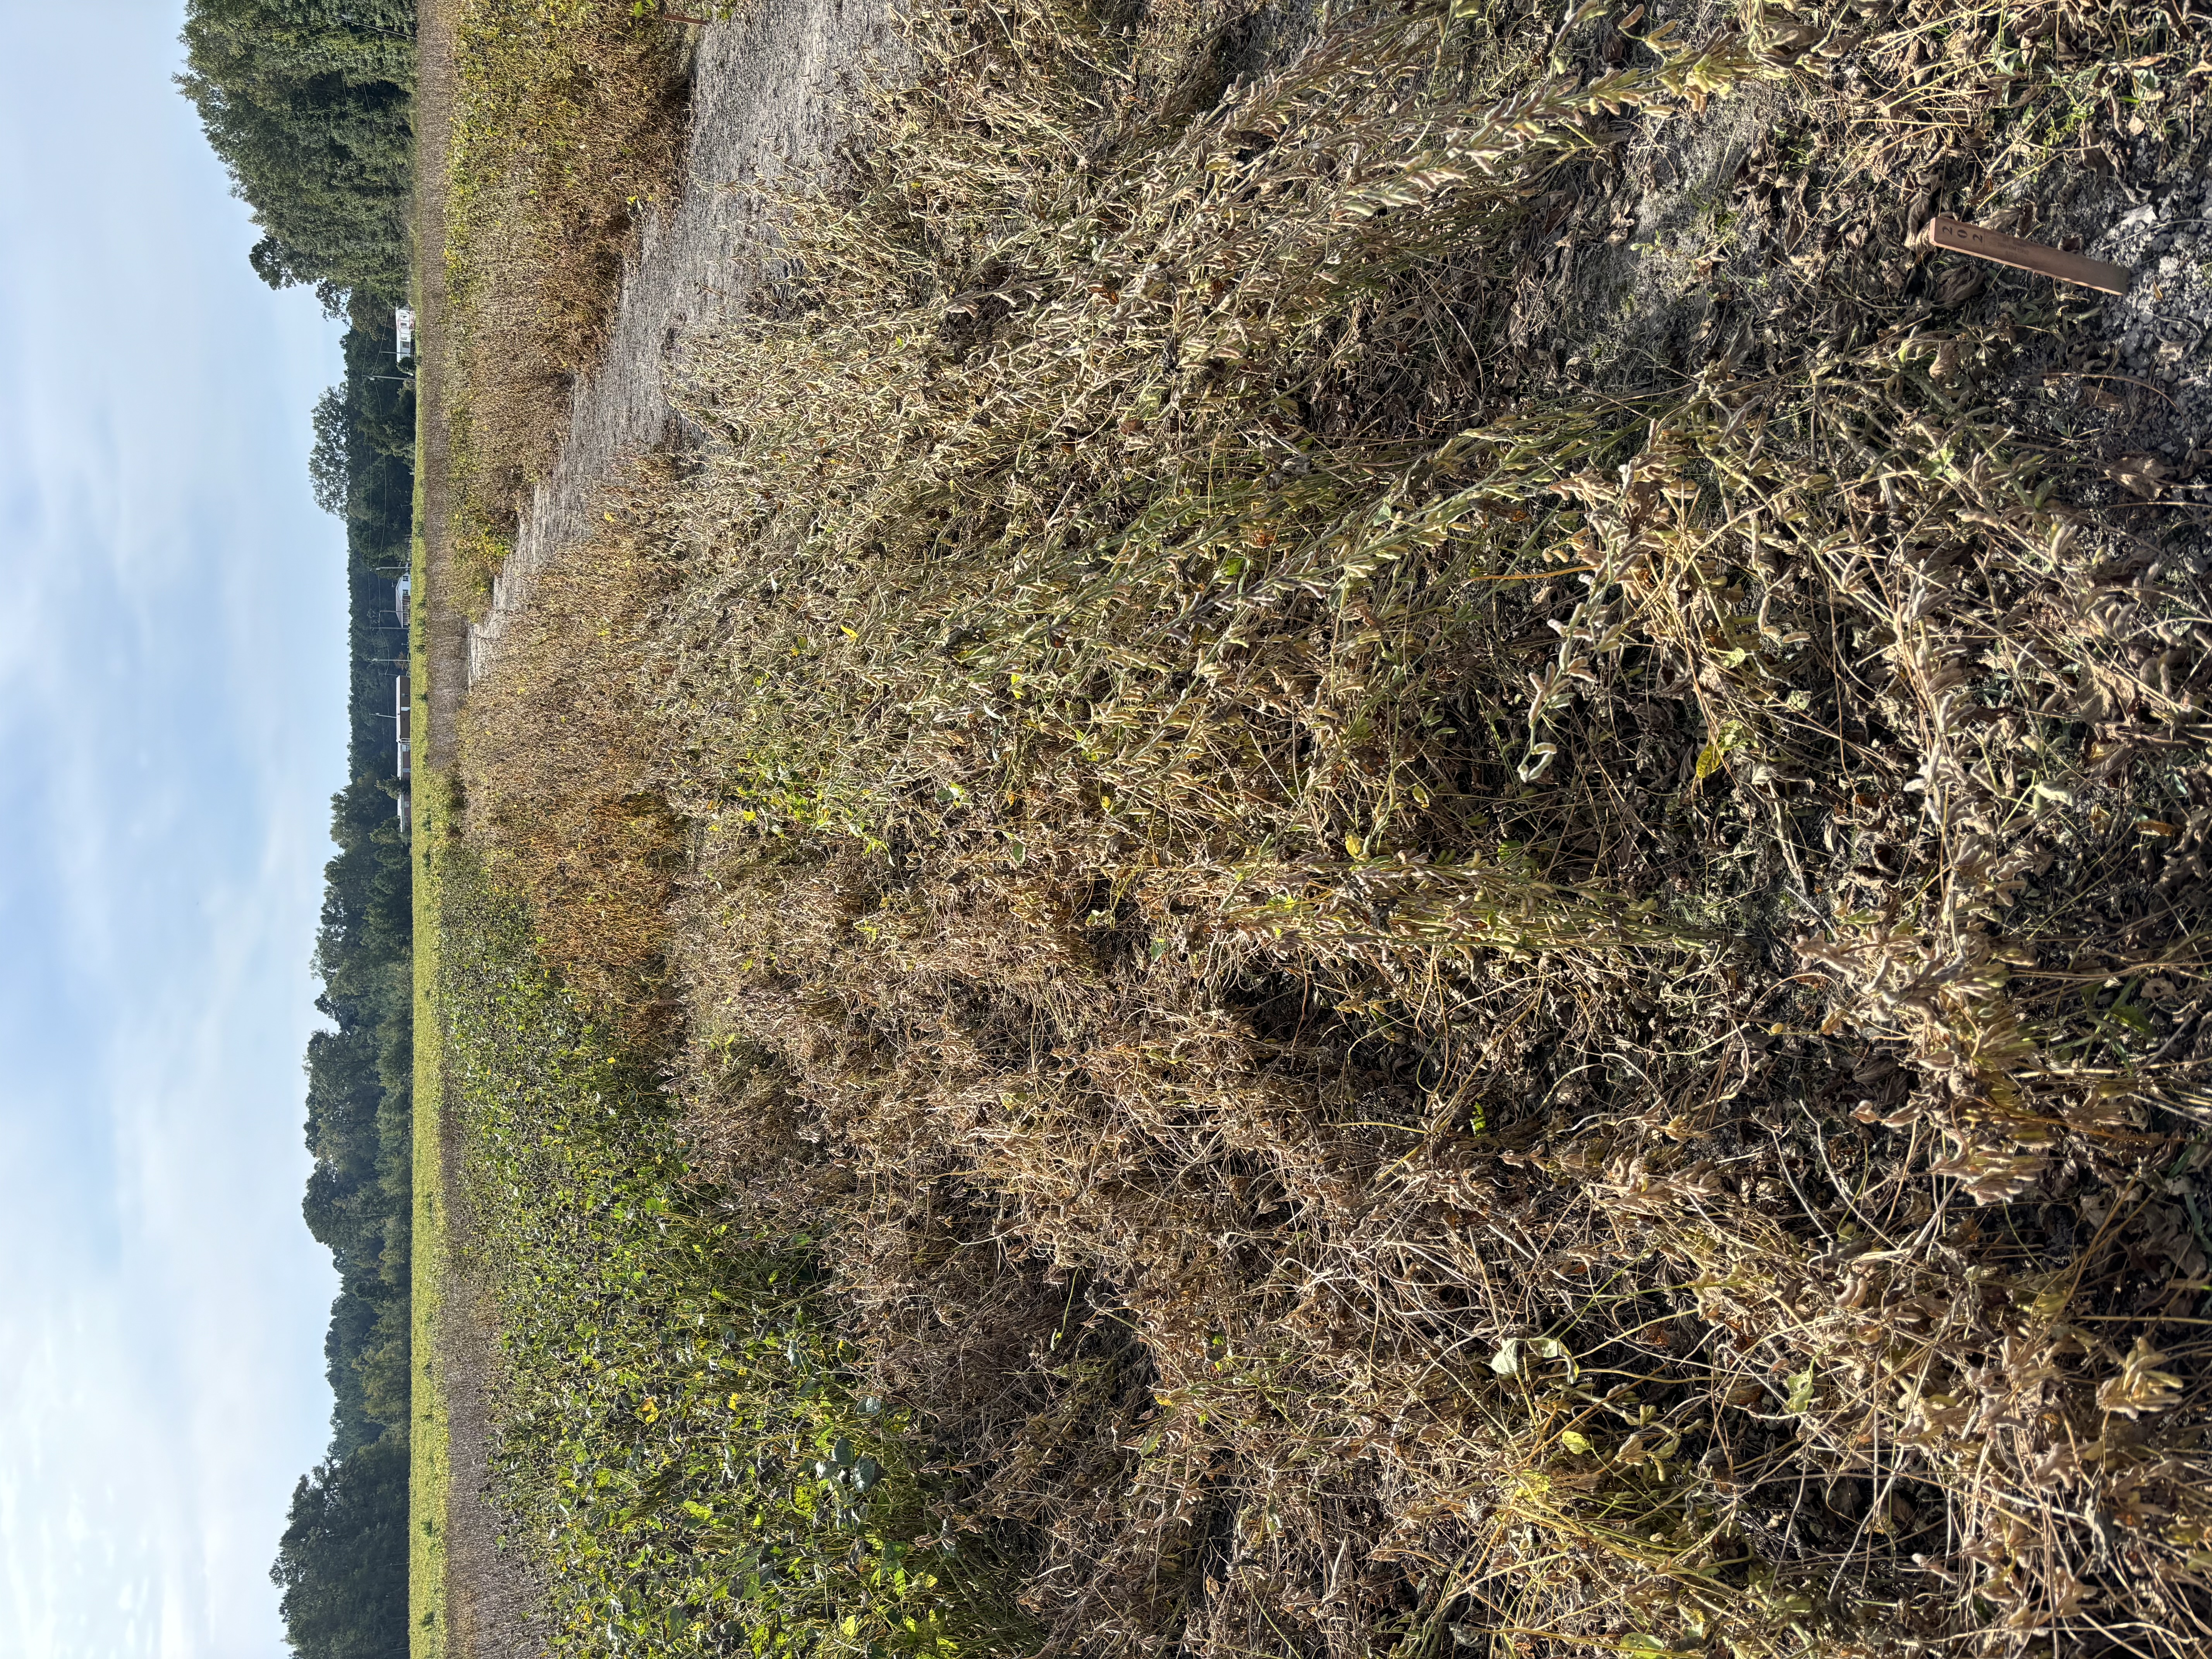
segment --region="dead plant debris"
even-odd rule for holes
[[[791,202],[776,302],[685,353],[690,445],[654,462],[470,696],[467,832],[538,912],[542,945],[578,986],[651,1015],[702,1170],[750,1224],[815,1236],[872,1385],[927,1422],[951,1484],[940,1525],[991,1538],[1054,1652],[1091,1654],[2195,1654],[2212,1626],[2212,1245],[2207,1207],[2212,613],[2199,471],[2206,427],[2202,11],[1894,0],[1815,9],[1329,7],[1325,15],[1158,4],[1124,18],[1012,0],[910,14],[918,78],[879,90],[841,172]],[[2107,301],[1901,246],[1938,211],[2141,262],[2134,289]]]

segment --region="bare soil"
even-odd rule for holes
[[[1920,67],[1899,76],[1896,41],[1912,32],[1903,13],[1891,24],[1844,36],[1822,62],[1827,86],[1742,88],[1692,117],[1632,124],[1613,152],[1560,178],[1522,247],[1504,336],[1511,354],[1486,367],[1497,391],[1537,396],[1578,385],[1638,393],[1703,371],[1750,381],[1813,339],[1844,350],[1882,337],[1907,355],[1939,353],[1951,339],[1995,329],[2007,346],[1948,371],[1968,407],[1984,398],[2018,434],[2101,470],[2131,454],[2155,454],[2168,478],[2187,471],[2212,430],[2212,390],[2203,347],[2212,322],[2207,253],[2212,202],[2203,134],[2172,143],[2162,130],[2059,152],[1966,96],[1947,101],[1936,91],[1978,50],[1965,14],[1951,43],[1914,51]],[[1923,246],[1920,233],[1942,213],[2128,266],[2138,277],[2125,295],[2108,295]],[[1685,38],[1706,39],[1725,25],[1729,9],[1710,0],[1662,0],[1649,8],[1638,32],[1676,25]],[[1893,93],[1896,119],[1870,118],[1857,98],[1872,88]],[[1608,53],[1627,55],[1630,39],[1609,26]],[[2086,501],[2106,505],[2112,492],[2091,489]]]

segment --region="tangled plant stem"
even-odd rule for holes
[[[1756,88],[1792,97],[1830,50],[1899,54],[1899,109],[1946,110],[1991,84],[1978,58],[1905,80],[1920,28],[1753,12],[1700,48],[1655,32],[1613,58],[1596,19],[1355,9],[1249,82],[1161,27],[1127,38],[1042,3],[911,16],[921,79],[878,96],[849,173],[787,203],[780,304],[690,349],[683,405],[712,443],[638,486],[562,600],[538,616],[475,695],[471,830],[592,972],[589,896],[634,894],[639,856],[562,863],[520,828],[538,775],[590,776],[596,719],[531,732],[519,719],[574,662],[624,745],[607,794],[665,809],[659,931],[693,1155],[724,1174],[728,1219],[827,1228],[825,1296],[865,1369],[964,1470],[944,1501],[1017,1565],[1041,1646],[1084,1653],[1475,1651],[2034,1652],[2106,1639],[2179,1656],[2207,1631],[2199,999],[2212,814],[2200,562],[2125,530],[1959,392],[2012,361],[2014,320],[1876,323],[1657,378],[1498,396],[1477,378],[1544,243],[1537,206],[1590,183],[1626,132]]]

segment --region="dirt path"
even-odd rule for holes
[[[739,310],[757,278],[771,236],[762,190],[789,169],[817,162],[835,142],[857,69],[872,55],[900,51],[881,0],[764,0],[750,16],[703,29],[696,57],[691,136],[682,189],[674,206],[647,223],[641,259],[627,275],[605,359],[578,387],[569,430],[550,477],[537,488],[483,622],[468,628],[468,679],[481,674],[509,618],[527,606],[532,575],[552,550],[583,535],[593,520],[590,503],[625,460],[661,443],[678,418],[665,395],[670,374],[694,332]]]
[[[476,1232],[466,1201],[459,1127],[449,1112],[441,1141],[449,1244],[448,1292],[439,1330],[440,1358],[450,1423],[450,1490],[447,1509],[447,1591],[448,1659],[535,1659],[549,1650],[545,1587],[524,1550],[508,1546],[501,1535],[508,1523],[493,1506],[491,1395],[500,1362],[499,1333],[490,1291],[468,1261]]]
[[[447,384],[451,368],[445,257],[446,183],[456,86],[453,42],[460,0],[424,0],[418,9],[418,73],[416,104],[416,190],[419,532],[423,542],[417,600],[427,685],[428,768],[448,769],[455,759],[458,717],[466,685],[468,623],[456,603],[451,534]],[[442,1564],[445,1632],[427,1648],[450,1659],[524,1659],[545,1649],[537,1613],[544,1596],[518,1552],[500,1547],[498,1518],[483,1498],[489,1483],[490,1430],[485,1390],[496,1342],[482,1314],[482,1295],[456,1258],[442,1263],[447,1291],[431,1332],[449,1431],[443,1500],[429,1504],[431,1516],[442,1517],[443,1548],[432,1557]],[[450,1100],[418,1098],[418,1109],[440,1111],[439,1150],[447,1194],[461,1192]],[[418,1229],[418,1243],[458,1253],[465,1228],[439,1228],[436,1246]]]

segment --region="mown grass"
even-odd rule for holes
[[[410,1659],[444,1659],[447,1650],[447,1538],[452,1483],[450,1408],[443,1386],[439,1332],[446,1301],[449,1243],[446,1228],[443,1131],[447,1077],[436,991],[441,949],[441,870],[433,866],[432,848],[451,838],[452,821],[447,791],[434,787],[427,768],[418,773],[412,795],[413,825],[410,846],[413,914],[414,1033],[413,1209],[411,1222],[409,1577],[409,1624]],[[427,601],[419,598],[410,635],[410,681],[416,688],[429,686]],[[428,592],[426,547],[422,536],[423,475],[417,471],[410,590],[420,597]],[[416,753],[428,756],[427,720],[417,730]]]
[[[640,477],[601,542],[561,556],[468,711],[466,836],[530,912],[477,930],[531,936],[576,1000],[495,953],[461,978],[522,999],[471,1027],[489,1170],[534,1220],[509,1432],[602,1469],[574,1492],[515,1475],[525,1504],[571,1504],[562,1595],[660,1612],[646,1651],[736,1651],[765,1614],[708,1624],[662,1528],[684,1528],[644,1481],[713,1482],[720,1445],[816,1406],[781,1375],[720,1419],[683,1344],[750,1365],[709,1304],[757,1297],[774,1241],[810,1237],[809,1340],[907,1420],[937,1525],[1017,1576],[1029,1650],[1109,1654],[2193,1652],[2212,1626],[2204,1161],[2208,643],[2199,514],[2000,417],[2094,335],[2096,315],[2027,285],[1944,283],[1904,243],[1912,204],[1850,186],[1881,143],[1948,167],[1984,108],[2015,139],[1983,201],[2028,190],[2055,131],[2125,150],[2141,108],[2078,105],[2085,62],[2187,74],[2180,24],[1917,4],[1792,15],[1746,9],[1702,42],[1486,8],[1352,9],[1245,82],[1231,14],[1147,11],[1134,33],[1042,3],[915,15],[921,80],[877,101],[848,174],[787,207],[791,268],[775,305],[690,351],[685,410],[714,441]],[[1582,368],[1534,361],[1522,322],[1582,301],[1544,285],[1575,203],[1602,200],[1614,151],[1755,94],[1799,161],[1763,147],[1740,183],[1747,221],[1801,172],[1757,314]],[[674,1103],[598,1045],[643,1010]],[[637,1250],[665,1253],[657,1341],[629,1304]],[[516,1086],[546,1087],[545,1133],[501,1120]],[[596,1091],[641,1142],[604,1139],[575,1104]],[[620,1383],[575,1346],[587,1324],[620,1346]]]

